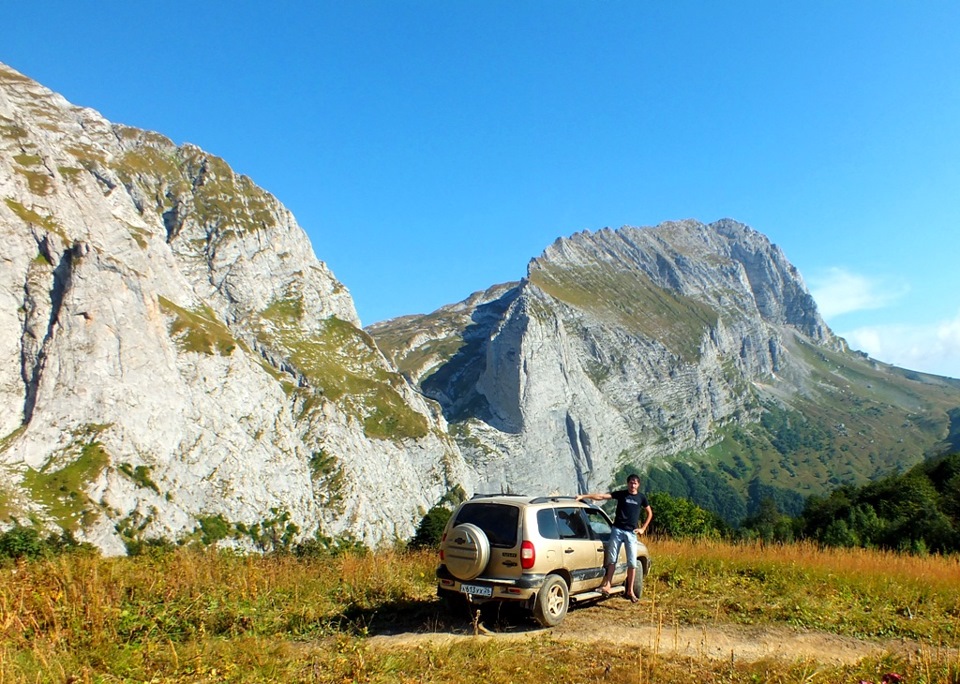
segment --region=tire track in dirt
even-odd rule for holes
[[[777,626],[745,626],[730,624],[700,625],[696,626],[656,624],[648,610],[625,603],[611,601],[571,610],[561,625],[550,629],[535,627],[528,621],[512,621],[490,628],[485,620],[477,623],[460,623],[448,629],[411,630],[371,636],[368,643],[373,648],[402,649],[420,646],[439,646],[476,639],[509,641],[543,639],[585,644],[633,645],[650,653],[706,659],[755,662],[766,659],[789,661],[803,660],[836,665],[853,664],[867,657],[894,653],[902,655],[915,654],[933,650],[930,646],[906,640],[870,640],[811,630],[801,630]],[[958,649],[941,649],[940,653],[946,651],[954,657],[960,657]]]

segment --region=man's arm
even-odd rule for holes
[[[639,534],[645,534],[647,528],[652,521],[653,515],[652,507],[648,505],[645,509],[646,515],[644,522],[638,530]]]
[[[610,493],[586,493],[584,494],[579,494],[575,497],[577,501],[581,501],[584,499],[590,499],[596,501],[611,499],[612,497]]]

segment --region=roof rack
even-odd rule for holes
[[[576,500],[576,496],[564,495],[552,495],[550,496],[541,496],[533,498],[529,503],[543,503],[555,501]]]
[[[501,492],[499,493],[474,493],[471,499],[485,498],[500,497],[525,497],[526,495],[514,493],[505,493]]]

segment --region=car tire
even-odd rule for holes
[[[551,627],[558,625],[562,622],[568,610],[569,604],[569,589],[564,579],[558,575],[553,574],[547,576],[535,599],[533,614],[535,618],[542,626]]]
[[[466,615],[468,605],[464,595],[450,591],[440,591],[438,593],[442,609],[449,615],[454,616]]]
[[[444,556],[444,563],[448,571],[459,580],[471,580],[480,575],[486,567],[490,558],[490,543],[484,531],[472,523],[465,523],[455,527],[450,531],[442,545]]]
[[[633,585],[633,595],[638,599],[642,597],[644,574],[644,568],[642,564],[638,562],[638,567],[635,569]]]

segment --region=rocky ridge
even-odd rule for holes
[[[158,134],[110,123],[93,110],[77,107],[6,66],[0,65],[0,232],[4,244],[0,266],[0,457],[4,473],[3,507],[8,515],[31,516],[71,530],[110,553],[120,553],[131,538],[184,538],[213,518],[245,530],[296,526],[300,536],[349,534],[369,544],[410,536],[421,514],[452,489],[469,485],[470,475],[437,410],[407,383],[362,330],[349,293],[314,252],[292,215],[273,197],[219,159],[191,145],[178,146]]]
[[[403,317],[361,329],[349,292],[314,255],[305,233],[279,201],[211,154],[146,131],[113,124],[0,64],[0,403],[0,519],[31,519],[70,530],[112,554],[144,538],[219,540],[258,548],[278,539],[351,536],[370,545],[408,538],[429,507],[477,491],[566,493],[607,488],[623,469],[662,464],[678,473],[693,459],[709,462],[754,499],[778,487],[807,495],[911,465],[946,440],[957,445],[960,382],[898,370],[852,352],[826,327],[798,272],[765,236],[735,221],[681,221],[648,228],[603,229],[559,239],[530,263],[524,279],[491,287],[428,315]]]
[[[801,335],[815,345],[840,346],[818,314],[803,281],[778,248],[757,232],[729,220],[707,226],[688,220],[645,229],[629,228],[584,232],[557,241],[529,264],[526,280],[507,290],[474,297],[456,308],[443,309],[433,318],[451,323],[442,337],[464,340],[456,354],[413,369],[425,393],[443,404],[447,418],[459,426],[461,447],[476,470],[479,489],[571,491],[571,482],[581,491],[603,489],[628,456],[641,465],[650,459],[706,447],[717,439],[716,428],[732,420],[757,418],[743,409],[754,404],[749,384],[785,371],[784,335]],[[390,345],[398,323],[385,322],[369,329],[405,371],[412,355],[422,362],[430,356]]]
[[[755,498],[775,487],[811,493],[823,492],[843,451],[856,454],[845,462],[846,476],[851,483],[918,460],[949,428],[948,410],[959,401],[955,386],[930,378],[907,389],[898,371],[851,352],[825,325],[799,273],[767,237],[732,219],[707,225],[691,220],[644,228],[603,229],[559,239],[530,263],[524,281],[483,293],[424,317],[383,322],[368,328],[386,353],[441,406],[468,462],[475,468],[478,490],[567,492],[605,489],[623,467],[640,469],[700,457],[725,443],[732,480],[752,481]],[[785,441],[755,428],[771,409],[788,415],[786,431],[815,433],[821,442],[786,454]],[[893,431],[901,424],[896,453],[872,453],[867,434]],[[838,425],[845,420],[856,425],[860,441],[847,443]],[[929,412],[932,435],[917,429],[916,411]]]

